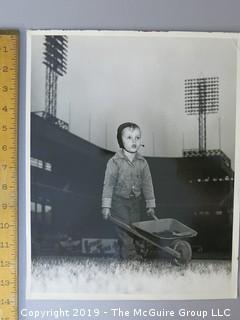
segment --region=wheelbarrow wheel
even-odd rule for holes
[[[191,246],[188,241],[182,240],[174,240],[172,243],[171,247],[175,250],[180,254],[180,257],[178,258],[174,257],[173,259],[173,263],[178,266],[188,265],[187,264],[191,261],[192,255],[192,251]]]

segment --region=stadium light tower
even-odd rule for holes
[[[198,127],[199,135],[199,152],[206,152],[206,140],[207,136],[206,131],[206,118],[207,114],[213,113],[217,113],[219,109],[219,77],[209,77],[207,78],[203,78],[189,79],[185,80],[185,112],[189,115],[198,115],[198,119],[199,129]]]
[[[66,74],[67,70],[67,56],[68,40],[66,36],[59,36],[53,35],[55,36],[45,36],[45,40],[44,44],[45,50],[43,54],[44,56],[43,63],[46,67],[46,72],[45,95],[45,111],[48,117],[56,117],[57,105],[57,87],[58,77]]]

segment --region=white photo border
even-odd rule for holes
[[[30,144],[31,134],[30,125],[31,103],[31,90],[32,86],[31,79],[31,62],[32,52],[31,41],[33,36],[58,35],[76,35],[88,37],[95,36],[103,37],[108,36],[112,36],[116,37],[126,35],[129,37],[134,36],[134,37],[148,34],[153,37],[174,38],[172,37],[195,38],[193,37],[213,39],[215,38],[222,39],[234,39],[237,43],[237,82],[236,86],[240,89],[240,35],[236,33],[226,33],[188,32],[155,32],[133,31],[98,31],[86,30],[82,31],[78,30],[29,30],[27,33],[27,61],[26,84],[26,129],[25,133],[26,147],[25,161],[26,179],[26,248],[27,255],[26,262],[26,295],[27,299],[57,299],[72,300],[76,299],[83,300],[146,300],[165,300],[202,299],[208,299],[208,297],[193,296],[169,297],[158,297],[150,295],[118,295],[113,297],[107,294],[96,295],[90,294],[68,294],[68,295],[56,293],[57,294],[37,294],[31,292],[31,219],[30,215],[31,209],[31,188],[30,159],[31,155]],[[232,282],[231,284],[232,290],[228,298],[236,298],[238,290],[238,268],[239,246],[239,225],[240,199],[240,90],[237,88],[236,110],[235,145],[235,166],[234,170],[235,174],[234,189],[234,210],[232,246],[232,272],[231,270]]]

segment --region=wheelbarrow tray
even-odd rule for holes
[[[182,238],[194,237],[197,233],[196,231],[186,226],[178,221],[174,219],[162,219],[147,221],[137,222],[130,225],[127,224],[115,217],[111,216],[108,218],[115,224],[127,231],[131,236],[140,238],[141,239],[166,252],[177,259],[181,259],[181,254],[176,249],[174,245],[173,249],[171,245],[177,240],[179,244]],[[189,256],[191,257],[191,247],[188,243],[187,247],[188,247],[187,251],[190,252]],[[171,237],[166,237],[166,230],[169,234],[169,229],[171,232]],[[182,241],[183,242],[187,241]]]
[[[185,238],[194,237],[198,234],[197,233],[196,231],[175,219],[169,218],[165,219],[162,219],[146,221],[137,222],[132,224],[139,232],[143,232],[146,236],[148,235],[157,239],[168,240],[180,239]]]

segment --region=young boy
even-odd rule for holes
[[[141,146],[141,132],[139,126],[134,123],[128,122],[120,125],[117,131],[117,138],[120,149],[108,162],[105,174],[104,184],[102,198],[102,214],[104,219],[107,219],[111,215],[130,225],[134,222],[140,221],[141,197],[143,195],[146,203],[147,213],[151,215],[154,213],[155,204],[155,200],[151,174],[146,160],[138,152]],[[135,247],[133,238],[124,230],[118,227],[117,229],[120,245],[120,257],[123,259],[133,259],[137,257],[136,247]]]

